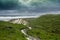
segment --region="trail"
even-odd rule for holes
[[[41,39],[37,38],[31,36],[27,34],[27,30],[26,29],[22,29],[21,31],[26,37],[27,35],[26,39],[29,40],[39,40]],[[31,30],[33,28],[29,27],[27,27]]]

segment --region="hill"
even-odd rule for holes
[[[59,15],[47,14],[47,15],[43,15],[38,18],[36,18],[35,19],[33,18],[33,19],[14,19],[9,21],[8,22],[6,21],[6,22],[5,21],[0,21],[0,40],[27,40],[27,38],[29,38],[29,40],[31,39],[32,40],[33,39],[33,40],[36,39],[36,40],[60,40],[60,14]],[[22,33],[21,30],[25,33]],[[24,34],[27,34],[28,36],[25,35]],[[29,26],[31,29],[29,29]],[[26,24],[26,25],[25,24]],[[25,25],[25,26],[24,25]]]
[[[1,21],[0,22],[0,40],[26,40],[24,35],[21,33],[21,29],[25,28],[27,27],[21,24],[15,24],[7,22]]]
[[[29,29],[28,34],[33,36],[36,37],[40,38],[42,40],[60,40],[60,15],[47,14],[47,15],[40,16],[39,18],[33,20],[29,20],[29,26],[33,27],[32,28],[32,30],[30,30]]]

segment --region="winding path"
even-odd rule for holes
[[[26,39],[29,40],[40,40],[40,39],[33,37],[27,34],[27,30],[26,29],[22,29],[21,31],[26,37],[27,35]],[[31,27],[29,27],[30,29],[31,31]]]

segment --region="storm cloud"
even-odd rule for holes
[[[0,11],[2,11],[2,12],[0,12],[0,16],[1,14],[7,15],[7,13],[10,15],[10,14],[14,14],[15,15],[15,14],[21,14],[22,12],[28,12],[29,15],[31,12],[35,12],[35,13],[44,13],[44,12],[60,11],[60,0],[0,0]],[[8,13],[8,10],[12,11],[11,10],[16,10],[16,11],[13,11],[14,13],[10,12]],[[7,10],[6,13],[5,10]],[[24,13],[24,15],[27,15]],[[16,11],[17,11],[17,12]],[[16,12],[16,13],[15,12]]]

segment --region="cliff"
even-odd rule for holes
[[[27,25],[28,24],[27,20],[21,19],[13,19],[8,22],[10,22],[14,24],[20,24]]]

